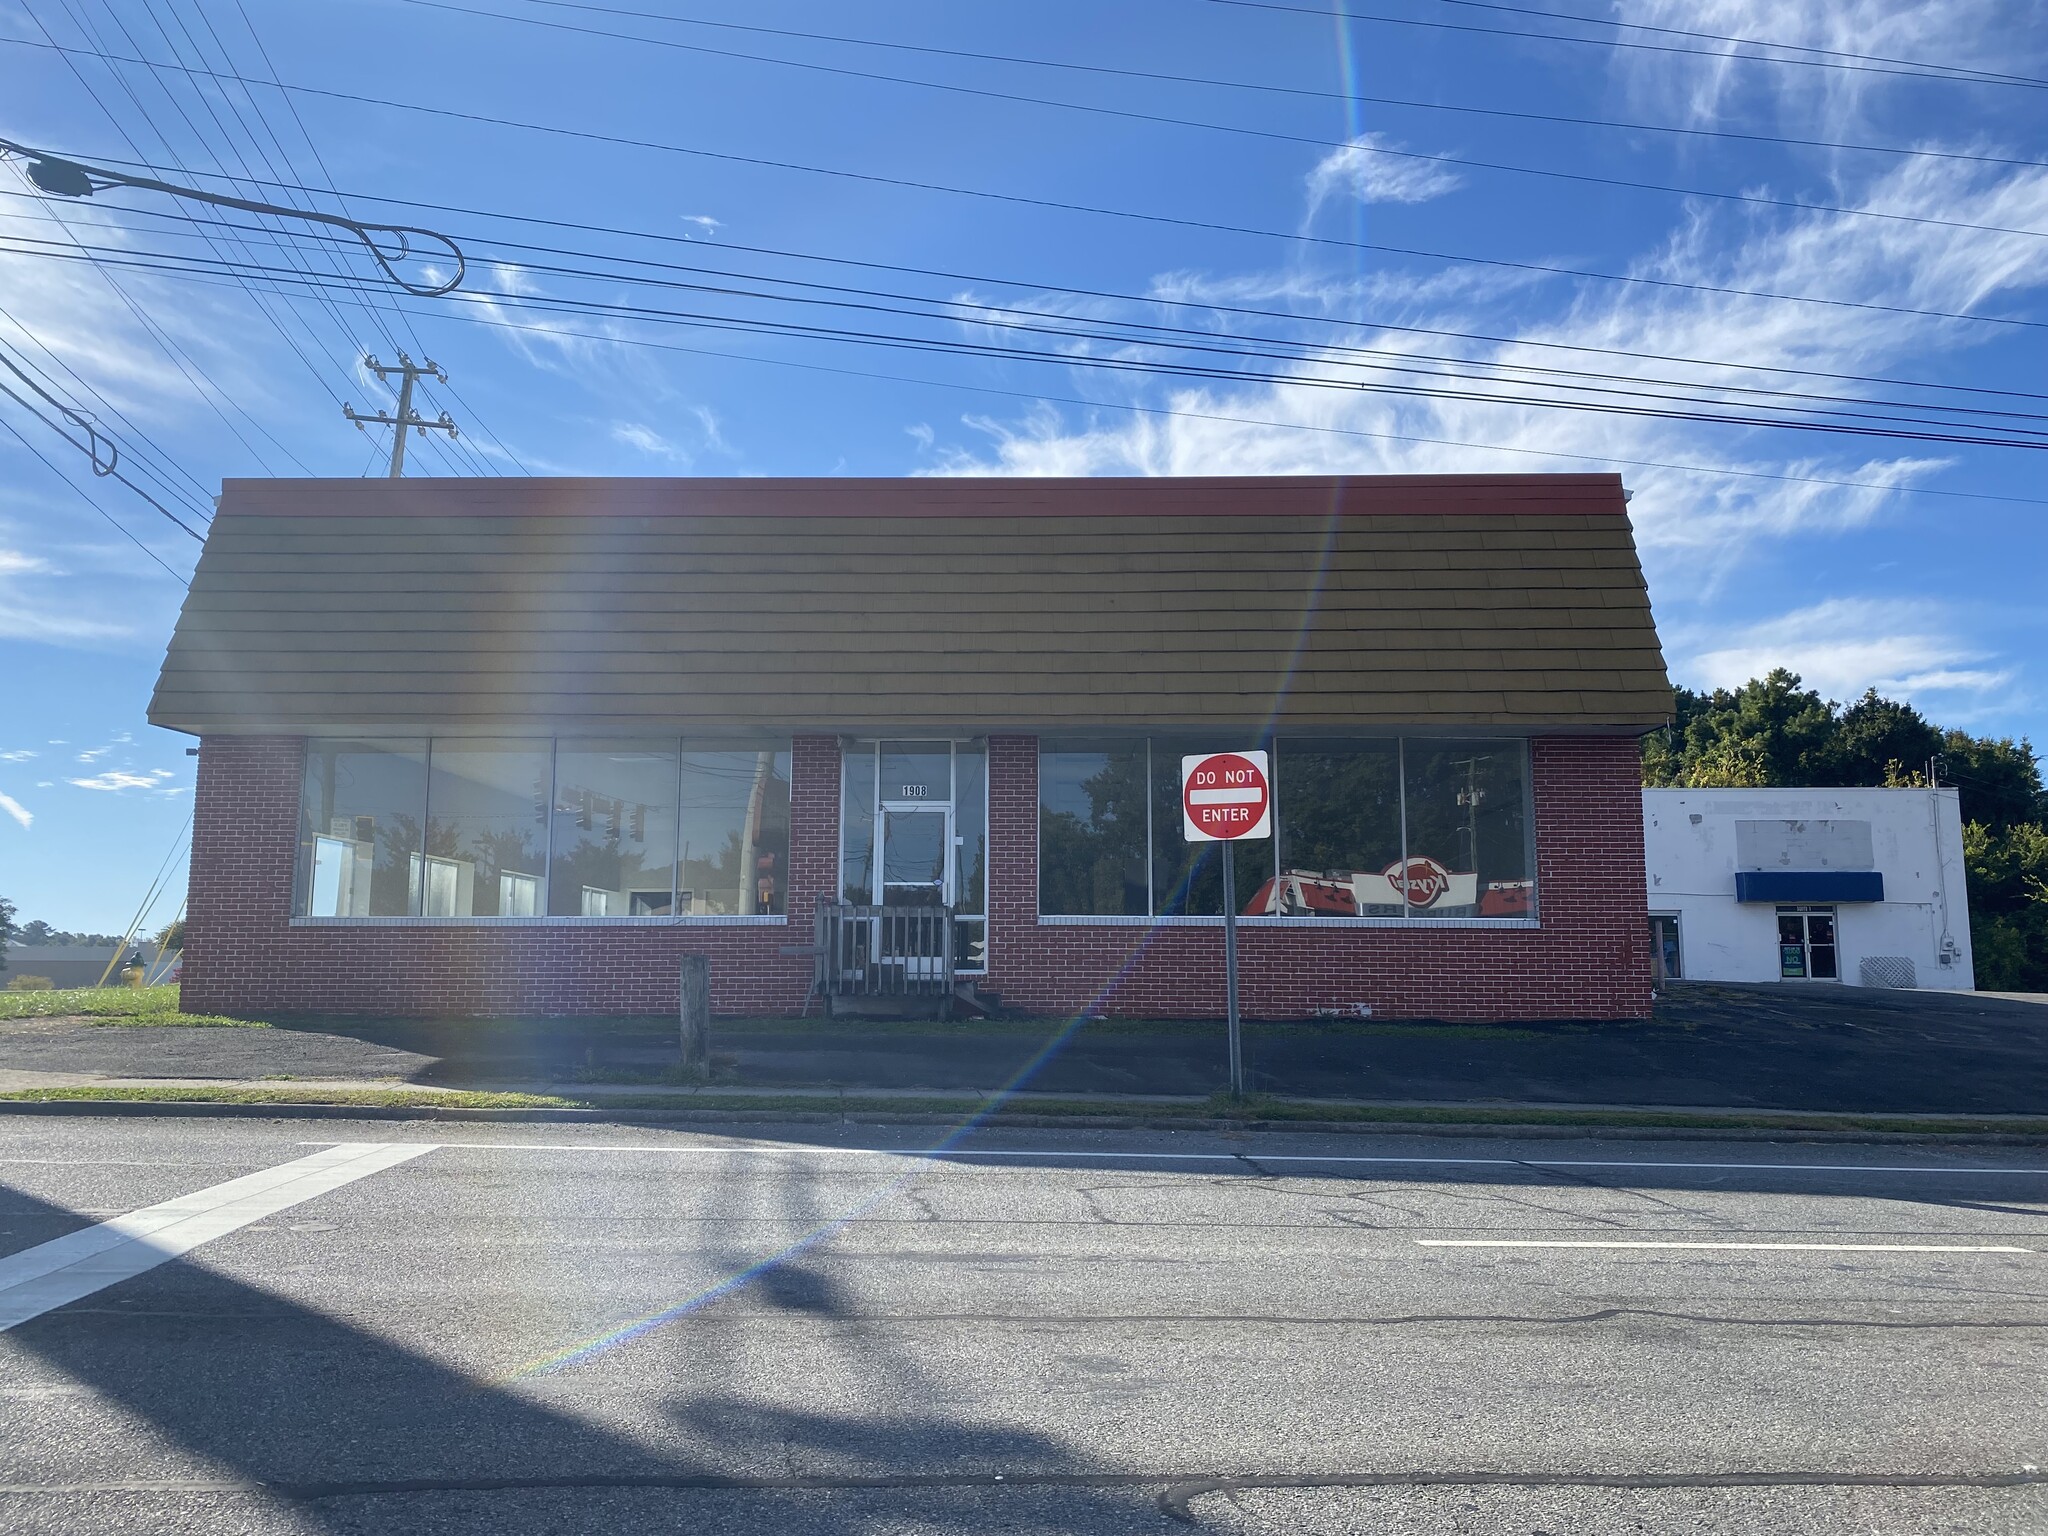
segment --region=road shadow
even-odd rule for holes
[[[1082,1449],[1045,1435],[952,1413],[912,1358],[880,1361],[891,1399],[831,1409],[756,1398],[735,1384],[727,1328],[692,1342],[687,1317],[670,1322],[668,1348],[646,1349],[632,1389],[651,1399],[648,1415],[628,1431],[599,1422],[617,1410],[618,1375],[596,1396],[520,1389],[477,1378],[368,1329],[190,1261],[176,1260],[0,1335],[16,1384],[34,1375],[22,1357],[96,1395],[93,1417],[81,1427],[74,1397],[8,1402],[0,1525],[64,1530],[71,1517],[21,1487],[64,1485],[95,1501],[93,1521],[152,1528],[163,1509],[197,1497],[268,1509],[282,1530],[332,1532],[415,1529],[486,1533],[694,1529],[671,1494],[729,1495],[735,1528],[860,1533],[901,1529],[890,1492],[957,1505],[964,1525],[992,1523],[976,1501],[1011,1484],[1061,1488],[1059,1524],[1015,1508],[1009,1530],[1126,1529],[1133,1496],[1116,1477],[1098,1490]],[[799,1262],[765,1272],[742,1303],[754,1309],[830,1320],[851,1310],[831,1279]],[[4,1209],[53,1233],[81,1224],[73,1212],[9,1189]],[[835,1327],[834,1341],[884,1350],[879,1334]],[[196,1480],[214,1493],[181,1493],[175,1484]]]

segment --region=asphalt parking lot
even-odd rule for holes
[[[622,1127],[9,1117],[0,1127],[0,1529],[29,1532],[1151,1531],[1473,1533],[2035,1533],[2047,1527],[2048,1160],[2038,1149],[1130,1133],[985,1132],[934,1146],[915,1128],[839,1126],[714,1135]]]

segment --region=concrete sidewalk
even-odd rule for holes
[[[1650,1022],[1462,1026],[1365,1022],[1247,1025],[1244,1046],[1252,1091],[1293,1098],[1390,1104],[1700,1107],[1839,1113],[2027,1115],[2048,1111],[2048,1005],[2020,999],[1847,988],[1691,986],[1674,989]],[[0,1024],[0,1075],[72,1084],[142,1082],[400,1085],[588,1094],[604,1085],[679,1092],[673,1027],[668,1020],[300,1021],[270,1029],[124,1028],[42,1018]],[[715,1090],[830,1088],[855,1093],[983,1094],[1013,1089],[1066,1096],[1104,1094],[1201,1099],[1226,1086],[1221,1024],[1033,1021],[910,1026],[813,1021],[724,1021],[714,1027]]]

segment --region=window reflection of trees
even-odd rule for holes
[[[1531,917],[1535,913],[1528,746],[1520,739],[1283,738],[1273,745],[1275,842],[1254,841],[1237,850],[1235,901],[1244,915],[1335,917]],[[1181,756],[1217,747],[1155,738],[1147,745],[1053,740],[1042,743],[1040,773],[1040,910],[1047,915],[1219,915],[1223,896],[1219,844],[1187,841],[1182,831]]]
[[[1047,753],[1041,767],[1040,865],[1041,911],[1051,914],[1090,915],[1144,915],[1147,910],[1147,753],[1143,746],[1114,751]]]

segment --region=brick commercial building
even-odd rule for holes
[[[1455,1019],[1642,1016],[1650,979],[1637,737],[1667,720],[1671,699],[1618,478],[1590,475],[1334,479],[230,481],[150,708],[154,722],[201,738],[182,1000],[188,1009],[589,1015],[673,1009],[680,956],[708,953],[720,1012],[796,1013],[825,993],[956,986],[1028,1012],[1206,1016],[1222,1009],[1220,861],[1180,833],[1181,754],[1265,746],[1273,755],[1274,839],[1237,850],[1245,1011],[1270,1018],[1356,1010]]]

